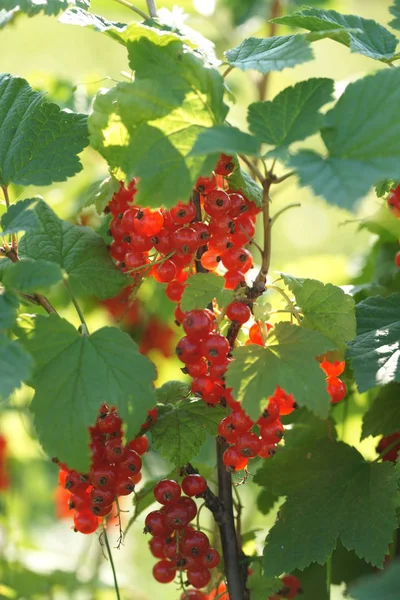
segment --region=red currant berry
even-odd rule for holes
[[[327,391],[331,397],[331,401],[333,405],[339,402],[344,399],[347,393],[347,390],[345,385],[341,379],[334,377],[328,377],[327,382]]]
[[[188,375],[193,378],[200,377],[201,377],[207,374],[208,369],[208,365],[205,359],[201,358],[198,362],[192,364],[188,364],[186,368],[187,370]]]
[[[205,375],[206,376],[196,377],[194,378],[191,385],[191,389],[194,394],[198,394],[200,397],[204,399],[212,393],[214,388],[214,382],[209,376]]]
[[[90,534],[96,531],[98,527],[99,523],[98,517],[93,514],[88,510],[80,512],[76,512],[74,516],[74,522],[75,530],[81,533],[86,534]]]
[[[218,426],[218,432],[219,436],[223,438],[227,442],[234,443],[239,436],[241,432],[237,430],[232,423],[232,420],[230,416],[227,416],[222,419]]]
[[[215,175],[211,175],[213,176],[209,178],[205,177],[200,177],[197,181],[195,187],[197,191],[201,194],[205,195],[212,191],[216,187],[217,183],[217,181]]]
[[[207,600],[208,596],[207,596],[200,591],[198,590],[193,589],[189,589],[184,591],[180,597],[180,600]]]
[[[193,496],[197,496],[204,493],[207,488],[207,483],[204,477],[198,474],[192,474],[185,476],[182,482],[182,489],[185,494],[190,497]]]
[[[98,418],[96,424],[98,431],[102,433],[113,434],[122,434],[122,422],[120,418],[116,412],[112,412],[105,415],[101,414]]]
[[[275,421],[279,418],[280,414],[280,410],[279,405],[277,401],[274,397],[270,397],[269,402],[267,408],[263,412],[261,416],[256,423],[261,427],[265,424],[270,423]]]
[[[248,458],[252,458],[256,456],[259,452],[261,447],[261,441],[257,435],[253,433],[249,432],[245,432],[238,437],[235,444],[236,449],[244,456]]]
[[[160,559],[164,559],[164,550],[165,542],[166,544],[165,538],[157,537],[152,537],[149,543],[149,547],[151,552],[153,556]]]
[[[196,588],[202,588],[207,586],[211,579],[210,571],[206,568],[199,569],[194,571],[190,570],[187,571],[187,578],[190,584],[191,585]]]
[[[130,246],[127,244],[123,242],[119,242],[113,241],[110,246],[109,249],[111,257],[116,261],[120,262],[124,260],[126,253],[130,251]]]
[[[72,493],[77,494],[85,492],[89,485],[89,478],[85,475],[83,475],[75,471],[68,471],[65,478],[65,482],[64,487]]]
[[[107,506],[112,504],[115,499],[115,495],[114,491],[110,489],[98,488],[93,487],[90,493],[92,504],[96,505]]]
[[[133,252],[137,252],[142,253],[147,252],[153,247],[153,243],[152,238],[140,234],[136,233],[130,233],[129,236],[130,242],[130,246]]]
[[[214,549],[213,548],[209,548],[206,553],[202,556],[202,564],[205,568],[210,569],[214,568],[218,566],[220,562],[220,556],[218,552]]]
[[[188,513],[189,518],[189,522],[193,520],[196,517],[197,513],[197,507],[196,503],[192,500],[192,498],[185,497],[181,497],[178,502],[177,504],[178,504],[184,507]]]
[[[176,570],[173,564],[169,560],[164,559],[156,563],[153,568],[153,577],[160,583],[168,583],[172,582],[175,578],[176,574]]]
[[[275,444],[271,444],[267,443],[262,440],[261,443],[260,449],[258,453],[258,456],[265,459],[273,457],[276,453],[276,448]]]
[[[135,452],[141,456],[147,452],[149,448],[149,441],[146,435],[142,435],[130,441],[127,445],[128,448],[135,451]]]
[[[200,261],[203,268],[209,271],[212,271],[216,269],[221,261],[221,257],[220,257],[219,253],[216,252],[211,250],[208,250],[202,254]]]
[[[170,213],[171,217],[173,223],[177,225],[183,225],[191,222],[195,218],[196,214],[196,209],[195,205],[191,202],[188,204],[182,203],[184,202],[179,202],[176,206],[170,209]]]
[[[142,460],[139,454],[133,450],[129,449],[126,457],[123,461],[119,463],[119,473],[126,473],[130,476],[137,473],[141,470],[142,464]]]
[[[139,480],[135,480],[134,475],[133,477],[129,477],[123,474],[122,477],[118,477],[114,489],[116,496],[123,496],[128,495],[133,492],[135,488],[135,484],[139,482],[141,478],[141,473],[139,473]]]
[[[209,317],[204,310],[191,310],[185,314],[182,324],[184,330],[188,338],[198,341],[203,338],[207,336],[211,332],[213,328],[213,324]]]
[[[204,205],[204,209],[209,215],[213,217],[218,217],[227,214],[229,211],[231,206],[230,199],[228,194],[222,190],[217,189],[208,193],[205,200]]]
[[[176,503],[168,506],[165,512],[165,521],[168,526],[175,530],[179,530],[184,528],[190,521],[189,513],[185,506],[179,503]]]
[[[196,230],[189,227],[182,227],[175,232],[174,237],[174,247],[178,253],[186,255],[192,254],[196,251],[199,246],[198,238]]]
[[[253,239],[255,232],[255,223],[252,217],[248,215],[243,216],[235,219],[234,221],[235,231],[232,238],[236,246],[243,246],[249,243]]]
[[[280,442],[283,436],[284,432],[284,427],[278,419],[277,421],[270,423],[263,424],[260,428],[260,434],[264,442],[268,444],[276,444]]]
[[[400,251],[398,251],[395,256],[395,263],[398,268],[400,268]]]
[[[133,227],[136,232],[143,235],[151,237],[158,234],[163,227],[164,221],[164,217],[159,209],[153,210],[147,208],[143,208],[138,210],[133,220]]]
[[[168,259],[159,264],[152,266],[152,274],[155,280],[160,283],[168,283],[172,281],[176,276],[177,272],[177,268],[175,264],[172,260]]]
[[[148,513],[145,519],[145,525],[144,532],[149,533],[153,536],[158,537],[165,537],[169,536],[172,532],[172,527],[168,526],[165,520],[165,513],[160,511],[153,511]]]
[[[233,412],[230,416],[232,423],[236,430],[242,433],[249,431],[252,427],[254,423],[250,417],[242,410],[238,410]]]
[[[103,467],[97,467],[92,470],[90,474],[91,482],[95,488],[104,488],[111,489],[116,481],[116,471],[111,467],[105,466]]]
[[[400,217],[400,185],[398,185],[395,189],[391,191],[389,195],[387,200],[390,211],[397,217]]]
[[[111,463],[115,463],[120,462],[126,457],[127,452],[126,448],[123,443],[122,439],[118,437],[113,437],[108,440],[105,444],[104,449],[104,455],[107,461]]]
[[[278,386],[277,385],[273,398],[277,401],[279,405],[280,415],[283,416],[291,414],[296,407],[296,404],[293,395],[287,393]]]
[[[187,336],[180,339],[176,347],[176,353],[180,361],[186,364],[195,362],[201,357],[200,353],[199,348],[197,343],[196,343]]]
[[[226,312],[226,316],[232,321],[236,321],[242,324],[247,322],[251,316],[251,312],[249,306],[239,301],[234,301],[227,306]]]
[[[325,360],[320,363],[321,368],[328,377],[339,377],[343,372],[345,368],[345,361],[338,361],[330,362]]]
[[[225,361],[227,355],[230,350],[229,342],[225,337],[220,334],[216,333],[212,333],[205,337],[201,343],[201,354],[208,359],[213,362],[213,361],[218,362]]]
[[[152,236],[151,240],[153,244],[157,251],[163,254],[166,254],[172,251],[173,245],[173,240],[172,233],[166,229],[162,229],[156,236]]]
[[[216,173],[220,175],[227,176],[233,171],[235,167],[235,163],[233,161],[233,157],[228,155],[222,154],[221,154],[217,164],[214,170],[215,172]]]
[[[168,299],[175,303],[179,303],[181,299],[186,286],[182,283],[175,280],[169,282],[165,289],[165,293]]]
[[[209,546],[209,540],[206,534],[200,531],[192,530],[185,534],[182,541],[181,545],[181,549],[182,553],[186,556],[195,556],[195,557],[203,555],[208,550]]]
[[[246,248],[241,247],[237,248],[233,248],[222,254],[222,261],[227,270],[235,270],[240,272],[245,273],[252,267],[252,257],[249,251]]]
[[[284,584],[283,592],[281,595],[285,598],[290,599],[294,598],[299,594],[301,589],[301,585],[299,579],[292,575],[287,575],[282,578],[283,586]]]
[[[181,488],[179,484],[174,480],[164,479],[157,483],[154,489],[154,496],[159,503],[165,505],[169,505],[174,503],[180,498],[181,494]]]
[[[204,245],[207,244],[207,243],[210,238],[210,234],[208,226],[206,223],[196,222],[191,224],[191,228],[195,230],[196,232],[198,244],[199,247]]]
[[[225,284],[225,289],[234,290],[239,286],[242,285],[245,280],[244,273],[240,271],[234,270],[229,270],[224,274]]]
[[[236,446],[231,446],[224,452],[223,459],[224,464],[229,472],[241,470],[246,468],[248,463],[248,458],[244,457],[235,447]]]
[[[121,221],[121,226],[124,232],[129,235],[134,232],[134,220],[137,213],[139,209],[137,207],[133,207],[128,209],[123,213]]]
[[[400,433],[397,432],[387,436],[382,437],[377,446],[376,451],[382,455],[382,461],[390,461],[394,462],[397,460],[398,454],[400,450]],[[397,440],[399,443],[394,445],[388,452],[387,449],[393,445]]]

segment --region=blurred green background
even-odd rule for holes
[[[0,495],[0,598],[50,598],[101,599],[114,598],[110,569],[95,536],[86,537],[71,531],[71,519],[56,519],[54,496],[57,483],[57,470],[44,455],[36,441],[32,422],[27,408],[32,391],[26,387],[0,412],[0,432],[7,436],[12,486]],[[61,24],[54,18],[39,16],[31,19],[20,17],[15,24],[0,31],[0,71],[25,77],[33,87],[47,91],[49,98],[68,108],[89,112],[91,99],[98,89],[125,79],[128,66],[125,50],[108,37],[85,28]],[[344,286],[357,280],[377,236],[359,229],[360,223],[374,215],[384,204],[373,192],[359,204],[356,212],[351,214],[312,196],[310,190],[298,188],[291,178],[273,192],[273,213],[291,202],[301,202],[301,207],[288,211],[273,227],[272,272],[282,271]],[[214,42],[217,57],[247,37],[268,35],[269,0],[182,0],[177,8],[173,2],[158,3],[161,8],[172,12],[162,15],[178,24],[182,21]],[[299,67],[269,74],[267,99],[271,99],[284,88],[308,77],[328,76],[336,81],[338,94],[351,81],[379,68],[386,68],[330,40],[314,43],[315,60]],[[173,585],[161,586],[150,577],[153,563],[139,519],[131,529],[122,548],[114,553],[121,586],[125,588],[123,598],[143,600],[157,595],[167,600],[179,597]],[[72,180],[46,188],[13,188],[12,199],[31,197],[38,193],[64,218],[76,219],[83,204],[88,187],[107,173],[106,163],[88,148],[83,154],[84,170]],[[367,458],[373,458],[375,442],[370,439],[359,445],[360,411],[369,398],[350,394],[349,400],[334,409],[341,437],[357,446]],[[236,98],[229,118],[232,124],[245,127],[247,104],[258,99],[259,73],[234,70],[227,81]],[[254,513],[258,489],[251,482],[251,476],[248,485],[239,488],[245,505],[244,530],[260,530],[248,536],[248,552],[261,551],[263,539],[275,516]],[[314,4],[388,23],[390,0],[341,0],[326,2],[314,0]],[[179,333],[173,324],[173,306],[150,284],[141,294],[147,310],[145,318],[155,318],[168,326],[167,345],[173,352],[174,336]],[[154,348],[149,354],[159,368],[159,383],[183,376],[175,359],[164,357],[170,352]],[[127,22],[136,16],[113,0],[93,0],[91,10],[112,20]],[[94,329],[112,321],[106,310],[85,299],[84,304],[89,326]],[[148,478],[167,473],[170,467],[150,452],[145,461],[144,475]],[[53,291],[61,314],[78,325],[78,321],[61,289]],[[85,208],[78,221],[98,228],[102,223],[92,208]],[[213,467],[212,446],[208,446],[199,458],[201,464]],[[338,586],[333,597],[337,599],[344,597]],[[2,584],[13,581],[16,593]],[[213,526],[205,514],[204,526]],[[144,9],[146,4],[138,0],[135,4]],[[284,28],[278,28],[278,34],[288,33]],[[308,145],[320,143],[316,137]],[[43,577],[58,570],[65,572]],[[296,8],[293,0],[289,8]]]

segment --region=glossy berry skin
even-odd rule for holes
[[[235,428],[235,429],[241,433],[248,431],[252,428],[253,422],[251,418],[242,410],[238,410],[233,412],[230,416],[232,424]]]
[[[278,419],[280,415],[280,409],[279,405],[277,401],[274,397],[270,397],[269,402],[266,408],[263,412],[261,416],[258,420],[257,423],[260,427],[268,423],[272,423]]]
[[[91,512],[95,515],[99,517],[107,516],[111,512],[112,508],[112,504],[103,506],[104,505],[94,504],[91,507]]]
[[[268,444],[275,444],[279,443],[283,436],[284,432],[284,428],[280,421],[278,420],[272,423],[268,423],[260,427],[260,434],[264,442]]]
[[[224,274],[225,284],[225,289],[234,290],[239,286],[245,281],[244,273],[240,271],[234,270],[229,270]]]
[[[157,501],[161,504],[165,505],[169,505],[174,503],[180,498],[181,494],[181,488],[179,484],[174,480],[164,479],[157,483],[154,489],[154,496]]]
[[[336,377],[328,377],[327,382],[327,390],[331,398],[331,404],[335,404],[339,402],[344,399],[347,393],[346,387],[342,380]]]
[[[127,455],[121,463],[119,463],[119,467],[120,473],[126,472],[129,476],[137,473],[141,470],[142,462],[141,458],[139,454],[133,450],[129,449]]]
[[[187,336],[180,339],[176,347],[176,353],[180,361],[186,364],[196,362],[200,358],[200,354],[199,349],[197,344]]]
[[[178,204],[172,208],[171,208],[169,212],[171,217],[172,222],[177,225],[182,225],[190,223],[195,218],[196,214],[196,207],[191,201],[188,205],[182,202],[178,202]]]
[[[214,170],[215,172],[216,173],[220,175],[227,176],[233,171],[235,167],[235,163],[233,161],[233,157],[228,155],[222,154],[221,154],[216,166]]]
[[[135,231],[139,234],[146,236],[152,236],[156,235],[160,232],[163,227],[164,221],[163,215],[159,209],[153,210],[148,209],[150,208],[143,208],[138,210],[133,221],[133,227]]]
[[[185,494],[190,497],[194,496],[198,496],[206,491],[207,487],[207,483],[204,477],[198,474],[191,474],[184,477],[182,481],[182,489]]]
[[[212,191],[216,187],[217,183],[217,181],[215,175],[212,175],[212,177],[200,177],[197,181],[195,186],[197,191],[201,194],[205,195]]]
[[[283,591],[282,595],[284,598],[291,599],[295,598],[300,592],[300,582],[298,578],[292,575],[287,575],[282,578],[283,587]]]
[[[188,364],[186,368],[189,376],[193,378],[200,377],[206,375],[208,370],[208,365],[204,358],[202,358],[197,362],[192,364]]]
[[[293,395],[288,394],[278,386],[273,396],[278,403],[279,407],[280,415],[284,416],[292,413],[296,406],[295,401]]]
[[[200,568],[194,571],[190,570],[187,571],[187,578],[190,584],[191,585],[196,588],[202,588],[207,586],[211,579],[211,575],[209,570],[205,568]]]
[[[101,416],[97,419],[96,426],[99,432],[108,434],[119,433],[121,432],[121,420],[119,416],[115,412],[111,412],[102,417]]]
[[[107,506],[111,504],[115,499],[115,494],[113,490],[96,488],[92,488],[90,495],[91,500],[94,505]]]
[[[204,310],[191,310],[185,314],[182,324],[184,330],[187,336],[191,340],[198,341],[203,338],[207,336],[211,332],[213,328],[213,324]]]
[[[180,302],[182,296],[186,285],[175,280],[169,282],[165,289],[165,293],[168,299],[172,301],[177,303]]]
[[[74,516],[74,525],[76,530],[81,533],[86,534],[90,534],[96,531],[98,527],[99,523],[98,517],[93,514],[88,510],[80,512],[76,512]]]
[[[248,458],[252,458],[256,456],[259,452],[261,447],[261,441],[257,435],[249,432],[245,432],[238,437],[236,441],[235,446],[239,453]]]
[[[230,199],[228,194],[222,190],[214,190],[207,194],[204,204],[204,210],[212,217],[218,217],[226,214],[229,212],[231,205]]]
[[[182,227],[175,232],[174,237],[174,247],[177,252],[186,255],[194,253],[199,246],[197,234],[196,230],[189,227]]]
[[[209,540],[206,534],[200,531],[193,530],[188,533],[184,535],[181,545],[181,549],[182,553],[186,556],[192,556],[197,557],[202,555],[208,551],[209,547]]]
[[[168,583],[172,582],[175,578],[176,574],[176,569],[170,561],[164,559],[159,561],[154,565],[153,570],[153,577],[160,583]]]
[[[172,533],[172,528],[167,525],[165,519],[165,514],[160,511],[153,511],[148,513],[145,519],[145,533],[149,533],[153,536],[158,537],[166,537]]]
[[[241,470],[246,468],[248,463],[248,459],[241,454],[233,445],[224,452],[223,459],[224,464],[228,471],[236,471]]]
[[[146,435],[142,435],[130,441],[127,445],[129,449],[134,450],[137,454],[142,455],[146,453],[148,451],[149,447],[149,441]]]
[[[276,453],[276,445],[274,444],[270,444],[262,440],[262,437],[261,440],[261,444],[260,449],[258,453],[258,456],[265,459],[272,458]]]
[[[184,528],[190,521],[189,511],[182,504],[176,503],[168,506],[165,512],[165,521],[168,527],[175,530],[179,530]]]
[[[181,497],[177,503],[185,508],[188,514],[189,518],[189,522],[193,520],[196,517],[197,513],[197,507],[196,503],[191,499],[193,498],[185,497]]]
[[[192,380],[191,389],[194,394],[197,394],[205,400],[213,391],[214,387],[214,382],[210,376],[204,375],[205,376],[196,377]]]
[[[75,494],[84,492],[89,486],[89,480],[87,476],[83,476],[79,473],[75,471],[68,471],[68,472],[65,478],[65,482],[64,487],[72,493],[76,493]]]
[[[218,426],[218,432],[219,436],[225,440],[225,441],[230,443],[234,443],[239,436],[240,435],[240,431],[236,429],[232,422],[231,416],[227,416],[222,419]]]
[[[237,248],[233,248],[222,254],[221,258],[223,263],[227,270],[235,270],[240,272],[245,273],[251,268],[252,264],[252,258],[250,252],[246,248],[241,247]]]
[[[219,362],[225,360],[230,348],[228,340],[220,334],[216,333],[214,334],[210,334],[204,338],[201,344],[201,351],[202,355],[211,361]]]
[[[210,569],[214,568],[218,566],[220,562],[220,556],[218,552],[214,549],[213,548],[209,548],[205,554],[203,554],[201,558],[202,564],[205,568]]]
[[[117,479],[117,481],[115,485],[114,490],[116,496],[123,496],[128,495],[133,492],[135,488],[135,484],[139,482],[141,478],[141,473],[138,474],[139,479],[135,481],[134,477],[125,477],[121,479]]]
[[[122,439],[118,437],[114,437],[109,439],[105,444],[104,449],[104,455],[107,460],[111,463],[116,463],[120,462],[126,458],[127,450],[123,443]]]
[[[160,537],[154,537],[150,540],[149,545],[149,547],[152,554],[155,558],[164,559],[164,553],[165,539]]]
[[[221,257],[219,252],[212,250],[208,250],[203,253],[200,260],[201,264],[206,270],[210,271],[214,271],[218,266],[221,261]]]
[[[242,302],[234,301],[227,306],[226,312],[226,316],[232,321],[236,321],[242,324],[246,323],[249,319],[251,317],[251,313],[250,309],[247,305]]]
[[[172,281],[176,277],[177,273],[177,268],[175,264],[172,260],[167,259],[163,262],[152,267],[152,274],[155,280],[160,283],[168,283]]]

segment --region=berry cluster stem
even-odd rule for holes
[[[107,534],[105,525],[104,527],[103,525],[103,533],[102,533],[104,538],[106,549],[113,575],[115,592],[116,592],[116,596],[117,600],[121,600],[116,572],[114,563],[112,553]]]
[[[81,324],[81,329],[82,335],[87,336],[89,336],[89,331],[82,311],[74,295],[66,278],[64,278],[63,281],[64,285],[66,288],[73,304],[79,317]]]

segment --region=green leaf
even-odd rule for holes
[[[37,260],[41,259],[55,263],[61,267],[68,275],[71,285],[79,291],[83,291],[102,299],[114,296],[127,284],[127,277],[117,270],[109,255],[108,249],[101,237],[88,227],[77,226],[65,221],[60,220],[50,207],[43,202],[39,202],[36,207],[35,212],[43,229],[39,232],[30,232],[26,233],[19,244],[20,256]]]
[[[165,404],[170,403],[174,403],[182,400],[188,396],[190,392],[190,387],[188,384],[181,381],[169,381],[164,384],[159,388],[156,389],[157,397],[157,402]]]
[[[351,364],[359,391],[363,392],[375,386],[382,386],[393,381],[400,382],[400,294],[393,294],[388,297],[370,297],[356,306],[357,325],[357,338],[348,344],[347,358],[351,360]]]
[[[80,205],[82,208],[86,206],[95,205],[98,214],[102,214],[105,208],[112,198],[113,194],[119,190],[120,184],[114,177],[110,176],[105,179],[103,178],[90,185],[88,189],[85,190],[80,201]]]
[[[191,400],[187,399],[178,404],[162,406],[158,406],[158,417],[151,430],[154,449],[158,451],[162,457],[168,460],[177,467],[182,466],[196,456],[206,440],[206,433],[216,437],[219,422],[226,415],[226,411],[219,407],[209,407],[201,400]]]
[[[186,287],[183,293],[180,304],[182,310],[186,312],[190,310],[204,308],[215,298],[220,306],[225,306],[231,302],[233,298],[233,293],[229,290],[224,290],[224,279],[212,273],[199,273],[189,278],[186,283]]]
[[[290,163],[297,171],[301,185],[311,187],[316,195],[321,195],[331,203],[351,209],[356,201],[365,195],[373,185],[385,178],[398,178],[398,166],[400,159],[400,147],[397,141],[400,134],[400,122],[396,119],[397,107],[400,102],[400,71],[396,69],[389,69],[366,77],[349,85],[332,110],[327,113],[321,134],[329,154],[325,158],[311,150],[302,150],[291,158]]]
[[[18,308],[19,304],[17,297],[12,293],[3,289],[0,289],[0,329],[10,329],[14,325],[16,318]]]
[[[274,153],[280,153],[291,144],[296,141],[303,140],[318,131],[321,117],[319,109],[332,99],[333,87],[333,81],[325,78],[316,78],[298,83],[292,87],[286,88],[271,101],[251,103],[248,110],[248,120],[250,131],[263,142],[276,147]]]
[[[400,237],[400,220],[392,214],[386,205],[382,205],[378,211],[367,219],[362,222],[359,229],[365,229],[379,236],[383,240],[389,242],[397,241]]]
[[[395,514],[395,496],[397,488],[396,473],[391,464],[384,463],[380,464],[366,462],[356,449],[341,442],[319,441],[310,449],[308,454],[299,458],[289,474],[281,479],[280,494],[288,498],[280,510],[280,517],[270,531],[264,553],[264,567],[266,576],[272,576],[285,572],[291,572],[295,568],[302,569],[314,562],[324,564],[332,552],[339,537],[347,549],[354,549],[357,555],[375,566],[381,567],[397,522]]]
[[[2,0],[1,4],[1,8],[8,11],[12,11],[15,10],[30,17],[34,16],[42,12],[46,15],[51,16],[56,16],[62,11],[73,5],[89,8],[90,6],[90,0],[40,0],[39,2],[36,0]]]
[[[81,170],[82,166],[77,155],[88,145],[87,116],[60,110],[58,106],[45,100],[42,93],[34,91],[24,79],[5,74],[0,76],[0,127],[2,131],[0,143],[0,185],[7,186],[11,183],[25,185],[48,185],[54,182],[64,181]]]
[[[230,189],[238,190],[244,194],[249,200],[254,202],[257,206],[261,206],[263,193],[261,187],[249,174],[242,170],[236,158],[234,157],[234,161],[236,164],[234,171],[229,176],[227,180],[229,185]]]
[[[400,567],[400,561],[396,560],[388,565],[382,573],[375,573],[362,579],[353,587],[351,587],[349,591],[351,600],[397,600],[399,593]]]
[[[396,383],[391,383],[381,389],[368,410],[364,415],[363,420],[362,434],[361,439],[365,439],[369,436],[377,436],[381,435],[388,436],[400,430],[400,384]]]
[[[190,154],[194,156],[222,153],[231,154],[239,153],[252,156],[258,156],[260,143],[255,137],[241,131],[235,127],[230,127],[223,125],[219,125],[206,130],[199,135]]]
[[[62,280],[62,273],[60,268],[57,264],[43,260],[35,260],[25,259],[13,264],[10,264],[4,272],[3,279],[3,284],[6,288],[15,290],[26,293],[33,292],[43,289],[46,289]]]
[[[308,42],[304,36],[300,35],[290,35],[286,36],[278,36],[267,38],[259,38],[251,37],[245,40],[238,46],[225,52],[225,56],[229,64],[244,71],[252,69],[256,70],[264,74],[271,71],[278,71],[304,63],[313,59],[313,53]]]
[[[279,578],[267,579],[262,572],[262,566],[258,558],[251,563],[251,573],[247,580],[247,587],[250,591],[251,597],[252,600],[264,600],[276,593],[282,588],[282,582]]]
[[[260,403],[275,392],[276,387],[280,386],[286,393],[293,395],[297,404],[308,408],[321,417],[326,417],[329,411],[330,399],[326,389],[325,377],[315,357],[335,347],[331,341],[317,332],[284,322],[277,324],[268,336],[268,345],[264,347],[253,345],[240,347],[233,351],[234,360],[228,367],[225,380],[228,387],[232,387],[235,399],[242,402],[245,410],[254,420],[260,413]]]
[[[394,5],[389,7],[389,12],[395,17],[391,22],[390,20],[389,25],[393,28],[397,30],[400,30],[400,0],[394,0]]]
[[[333,10],[326,10],[314,8],[307,8],[286,16],[273,19],[272,22],[303,28],[315,33],[322,33],[324,37],[332,39],[350,48],[352,52],[356,52],[377,60],[388,61],[394,57],[398,41],[395,36],[384,27],[375,21],[354,15],[344,15]]]
[[[129,180],[136,175],[139,179],[137,199],[141,204],[155,206],[172,206],[180,199],[189,197],[193,186],[199,175],[210,173],[215,163],[214,156],[207,160],[189,155],[199,134],[205,129],[224,121],[228,109],[223,102],[224,87],[221,75],[214,69],[209,67],[200,56],[189,48],[175,35],[142,26],[134,28],[136,39],[127,42],[130,66],[135,72],[135,82],[119,84],[109,91],[102,91],[97,95],[89,122],[92,146],[104,156],[112,169],[122,171]]]
[[[35,368],[32,380],[35,393],[31,406],[39,439],[44,449],[51,458],[55,456],[77,470],[85,472],[89,464],[89,440],[88,427],[94,424],[101,403],[112,401],[127,426],[127,435],[129,439],[135,436],[146,419],[147,411],[155,405],[156,397],[152,382],[156,376],[154,365],[145,357],[140,354],[137,346],[130,336],[115,328],[105,327],[86,337],[80,335],[70,323],[56,315],[37,316],[35,329],[20,339],[24,346],[32,355],[35,361]]]
[[[30,199],[26,199],[10,206],[2,216],[0,222],[3,230],[0,234],[3,236],[22,231],[27,231],[40,229],[40,223],[33,209],[39,198],[34,198]]]
[[[300,279],[287,275],[283,275],[284,282],[294,294],[298,305],[301,309],[304,315],[302,326],[319,332],[332,341],[338,350],[346,350],[346,342],[356,337],[355,303],[353,298],[345,293],[338,287],[331,284],[324,284],[319,281],[311,279]]]
[[[112,21],[110,21],[102,16],[91,13],[79,7],[73,7],[66,10],[58,19],[63,24],[80,26],[85,27],[89,27],[94,30],[102,33],[107,32],[111,33],[115,32],[119,33],[124,31],[127,26],[126,24]],[[117,40],[119,40],[119,36],[115,36]]]
[[[15,390],[19,388],[24,380],[28,379],[32,366],[32,359],[25,351],[18,341],[12,341],[7,337],[0,333],[0,400],[6,400]]]

